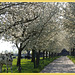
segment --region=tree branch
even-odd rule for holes
[[[35,18],[28,20],[28,18],[25,22],[23,19],[20,21],[15,22],[14,24],[10,26],[6,29],[2,31],[0,31],[0,34],[7,31],[14,26],[19,25],[17,24],[28,23],[37,19],[38,17],[37,15]]]

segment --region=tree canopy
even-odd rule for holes
[[[36,49],[37,50],[45,50],[53,52],[53,51],[56,52],[58,51],[59,52],[65,47],[69,50],[71,49],[69,48],[75,47],[75,34],[74,36],[75,32],[75,12],[74,14],[75,8],[75,3],[69,2],[70,3],[66,2],[12,2],[14,3],[10,2],[1,2],[0,5],[0,38],[4,37],[5,39],[6,40],[11,41],[15,44],[19,51],[20,47],[22,51],[23,50],[32,50],[34,46]]]

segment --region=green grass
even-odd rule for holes
[[[75,56],[66,56],[71,60],[72,60],[72,61],[75,65]]]
[[[22,68],[21,73],[38,73],[47,65],[57,58],[59,57],[54,57],[56,58],[52,58],[48,59],[50,58],[45,58],[43,61],[41,57],[40,59],[40,63],[39,67],[34,69],[34,65],[32,61],[31,63],[31,59],[21,59],[21,66]],[[18,69],[17,65],[16,67],[17,59],[13,59],[13,64],[12,62],[13,66],[12,64],[13,73],[19,73],[17,69]],[[3,65],[2,71],[3,70],[5,69],[5,72],[2,73],[6,73],[6,65]],[[11,73],[10,66],[8,68],[8,73]]]

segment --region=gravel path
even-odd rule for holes
[[[75,64],[66,56],[61,56],[61,57],[55,60],[44,68],[40,73],[75,73]]]

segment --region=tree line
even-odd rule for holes
[[[50,56],[54,56],[52,55],[58,53],[64,48],[62,47],[66,47],[70,52],[72,47],[73,49],[75,46],[75,34],[74,36],[75,30],[75,21],[74,19],[75,15],[74,10],[75,12],[75,3],[69,2],[70,3],[66,2],[12,2],[1,2],[0,5],[0,40],[3,36],[4,37],[6,41],[12,41],[12,43],[14,43],[18,50],[18,53],[17,66],[19,66],[19,73],[21,70],[20,71],[21,63],[21,55],[22,51],[27,50],[33,51],[32,52],[32,62],[34,62],[34,68],[35,66],[35,53],[36,55],[36,63],[38,68],[39,63],[40,55],[39,55],[42,50],[43,53],[43,60],[44,58],[44,53],[46,53],[46,58],[47,58],[48,53],[50,58]]]

